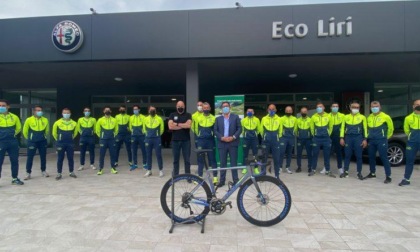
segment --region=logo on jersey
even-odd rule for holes
[[[76,51],[80,48],[83,43],[83,33],[81,28],[73,21],[66,20],[60,22],[53,28],[52,35],[52,41],[55,47],[59,50],[66,53],[72,53]]]

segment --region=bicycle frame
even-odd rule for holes
[[[211,192],[213,197],[217,196],[216,195],[216,190],[211,180],[211,173],[214,171],[219,171],[236,170],[247,169],[247,173],[241,177],[237,183],[230,188],[222,198],[223,201],[225,201],[242,185],[249,179],[251,179],[262,201],[266,201],[265,200],[257,183],[251,165],[247,166],[239,166],[224,168],[220,168],[208,169],[206,172],[206,177],[201,184],[198,184],[191,192],[193,195],[197,189],[204,183],[207,182],[207,183],[210,187]],[[193,203],[206,206],[210,206],[209,202],[208,204],[207,202],[207,198],[206,200],[196,199],[192,198],[191,203]]]

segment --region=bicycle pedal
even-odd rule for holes
[[[232,202],[230,201],[228,202],[226,202],[225,205],[227,205],[231,208],[229,209],[232,209]]]

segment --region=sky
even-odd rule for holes
[[[0,0],[0,19],[18,18],[25,17],[52,16],[86,14],[90,14],[90,8],[94,8],[99,14],[104,13],[139,12],[177,10],[205,9],[224,8],[234,8],[237,1],[244,7],[266,6],[295,5],[321,3],[363,2],[363,0],[235,0],[231,1],[227,0]],[[392,0],[380,0],[383,2]],[[375,0],[369,1],[374,2]]]

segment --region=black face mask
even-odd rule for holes
[[[304,113],[301,113],[301,116],[304,118],[308,115]]]
[[[415,109],[413,110],[420,111],[420,106],[417,106],[413,108]]]
[[[180,107],[178,108],[177,109],[178,113],[180,114],[184,113],[184,108]]]
[[[105,111],[104,114],[107,115],[111,115],[111,111]]]
[[[151,116],[155,116],[156,115],[156,111],[154,110],[152,110],[149,112]]]
[[[286,116],[291,116],[293,114],[291,113],[285,113]]]
[[[121,115],[122,114],[125,114],[127,112],[124,110],[120,110]]]

